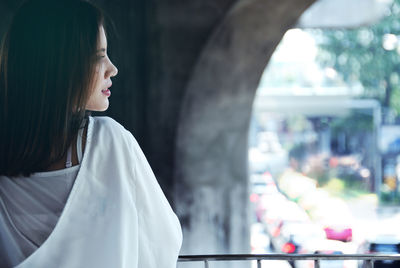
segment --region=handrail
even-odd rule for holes
[[[183,255],[179,256],[178,262],[204,262],[205,268],[209,268],[209,261],[257,261],[257,267],[261,268],[261,260],[284,260],[288,261],[301,260],[314,260],[314,268],[320,268],[320,260],[364,260],[366,263],[366,267],[374,268],[374,261],[385,260],[400,261],[400,254],[387,255],[387,254],[344,254],[212,254],[208,255]]]

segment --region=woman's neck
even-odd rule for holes
[[[67,154],[66,152],[65,155],[58,161],[49,166],[45,171],[52,171],[64,169],[66,168]],[[77,144],[77,135],[73,140],[71,144],[71,156],[72,166],[75,166],[79,164],[79,163],[76,144]],[[86,124],[82,137],[82,155],[83,155],[85,148],[86,144],[87,128],[87,124]]]

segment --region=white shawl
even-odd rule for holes
[[[170,268],[175,267],[182,240],[182,235],[179,222],[159,186],[145,157],[133,136],[119,124],[109,117],[90,117],[89,122],[86,146],[80,169],[64,209],[54,229],[46,241],[31,255],[16,267],[21,268],[51,267],[64,268],[76,268],[80,267],[91,268],[157,268],[161,267]]]

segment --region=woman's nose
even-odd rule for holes
[[[111,74],[112,77],[116,76],[118,74],[118,70],[115,65],[112,64],[112,68],[113,70]]]
[[[109,65],[107,73],[107,76],[112,77],[116,76],[118,72],[118,70],[114,64],[110,61],[109,60]]]

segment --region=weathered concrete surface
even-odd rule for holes
[[[189,80],[183,101],[176,142],[175,178],[179,182],[175,184],[174,204],[177,212],[182,221],[185,236],[182,253],[187,254],[216,253],[249,253],[247,167],[247,135],[254,96],[258,83],[266,64],[285,31],[295,24],[298,18],[314,0],[293,1],[289,0],[276,1],[254,0],[252,1],[239,1],[232,7],[214,31],[201,53]]]
[[[148,70],[146,83],[147,87],[146,129],[147,135],[144,143],[151,163],[157,163],[153,167],[164,189],[168,189],[166,193],[170,201],[174,202],[172,187],[178,182],[174,176],[175,161],[174,157],[177,127],[179,123],[179,114],[187,83],[196,62],[210,35],[223,17],[234,0],[181,1],[177,0],[169,1],[160,1],[152,0],[147,2],[147,15],[146,19]]]

